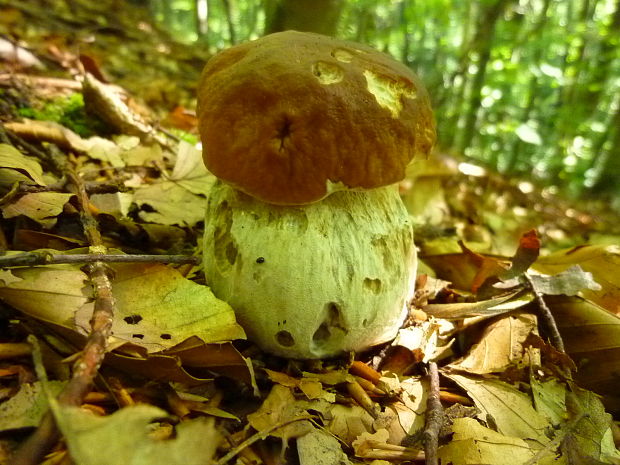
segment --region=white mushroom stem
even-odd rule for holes
[[[291,358],[322,358],[337,355],[346,351],[358,351],[389,340],[395,336],[406,314],[406,305],[413,292],[417,261],[410,219],[394,185],[362,192],[337,192],[319,202],[303,206],[276,206],[258,201],[218,181],[210,193],[206,215],[204,245],[204,262],[206,277],[216,296],[228,302],[235,310],[239,322],[252,340],[265,350],[274,354]]]

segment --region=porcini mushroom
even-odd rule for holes
[[[415,154],[427,155],[435,140],[435,128],[428,96],[418,78],[405,66],[370,47],[310,33],[287,31],[232,47],[211,58],[204,69],[198,92],[198,114],[205,166],[219,178],[209,195],[205,221],[204,264],[207,281],[217,296],[231,304],[250,339],[266,351],[291,358],[322,358],[364,349],[394,337],[404,317],[415,279],[416,259],[411,222],[394,184],[404,178],[406,167]]]

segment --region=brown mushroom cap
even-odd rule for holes
[[[303,204],[318,201],[336,189],[370,189],[394,183],[404,178],[406,167],[415,154],[429,154],[435,139],[435,127],[428,94],[419,80],[411,70],[387,55],[366,46],[311,33],[288,31],[269,35],[257,40],[232,47],[211,58],[204,69],[198,91],[198,117],[205,164],[211,172],[234,187],[262,201],[277,204]]]

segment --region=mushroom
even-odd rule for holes
[[[405,66],[369,47],[310,33],[287,31],[229,48],[210,59],[203,72],[198,92],[198,115],[205,165],[219,179],[213,186],[207,203],[203,257],[206,278],[215,295],[231,304],[250,339],[270,353],[291,358],[324,358],[350,351],[359,351],[393,338],[403,322],[412,293],[417,263],[411,220],[398,194],[397,182],[403,179],[408,162],[417,154],[428,155],[435,140],[435,128],[428,95],[417,77]]]

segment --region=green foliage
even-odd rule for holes
[[[59,123],[75,132],[82,137],[89,137],[96,134],[107,133],[103,124],[100,120],[88,114],[85,110],[82,93],[74,93],[69,96],[56,99],[46,103],[40,108],[26,107],[18,109],[18,114],[23,117],[43,121],[51,121]]]
[[[577,196],[588,191],[620,196],[618,153],[620,149],[620,80],[620,0],[488,0],[473,2],[454,0],[344,0],[337,31],[339,37],[366,43],[391,54],[414,69],[427,85],[434,104],[439,134],[439,148],[504,173],[528,176],[545,184],[556,185]],[[206,33],[198,38],[213,52],[239,42],[254,39],[264,32],[266,13],[277,4],[297,0],[238,0],[234,1],[180,0],[153,0],[158,17],[176,31],[194,31],[196,18],[186,13],[200,3],[209,6]]]

